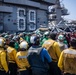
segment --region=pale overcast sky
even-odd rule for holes
[[[64,17],[68,19],[76,20],[76,0],[62,0],[62,2],[64,5],[68,10],[70,14],[71,15]]]

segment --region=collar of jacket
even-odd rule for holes
[[[76,50],[76,48],[73,48],[72,46],[68,49],[72,50]]]

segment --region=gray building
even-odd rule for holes
[[[42,24],[43,28],[44,26],[47,27],[48,27],[48,15],[47,10],[48,12],[48,6],[50,5],[54,5],[56,1],[57,0],[0,0],[0,31],[6,31],[4,32],[8,31],[11,32],[26,31],[33,31],[40,27]]]
[[[64,16],[65,16],[69,15],[68,11],[64,6],[64,4],[62,4],[61,5],[60,0],[56,0],[56,4],[52,6],[49,7],[49,21],[51,24],[49,25],[55,25],[53,26],[60,24],[61,22],[62,21],[63,21]],[[65,22],[61,23],[64,24],[64,23]]]

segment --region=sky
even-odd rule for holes
[[[70,15],[63,17],[70,20],[76,20],[76,0],[61,0],[59,1],[63,1],[62,2],[66,8],[67,8],[69,13],[70,13]]]

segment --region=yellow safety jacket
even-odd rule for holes
[[[58,63],[58,67],[65,73],[76,74],[76,50],[75,50],[71,48],[67,49],[63,51],[62,52],[59,59]]]
[[[7,57],[8,55],[7,59],[8,57],[8,62],[11,63],[15,63],[16,61],[15,56],[16,58],[16,53],[17,53],[15,49],[16,48],[13,48],[9,46],[8,45],[7,52]]]
[[[49,39],[45,41],[42,46],[43,47],[47,49],[49,54],[50,54],[51,57],[54,62],[58,62],[59,58],[61,53],[60,48],[57,42],[51,39]]]
[[[27,51],[19,51],[18,53],[17,51],[16,57],[16,61],[18,66],[18,70],[21,71],[25,70],[30,67],[29,63],[27,59]]]
[[[8,65],[6,59],[6,51],[2,48],[0,48],[0,69],[1,71],[5,71],[8,72]]]

